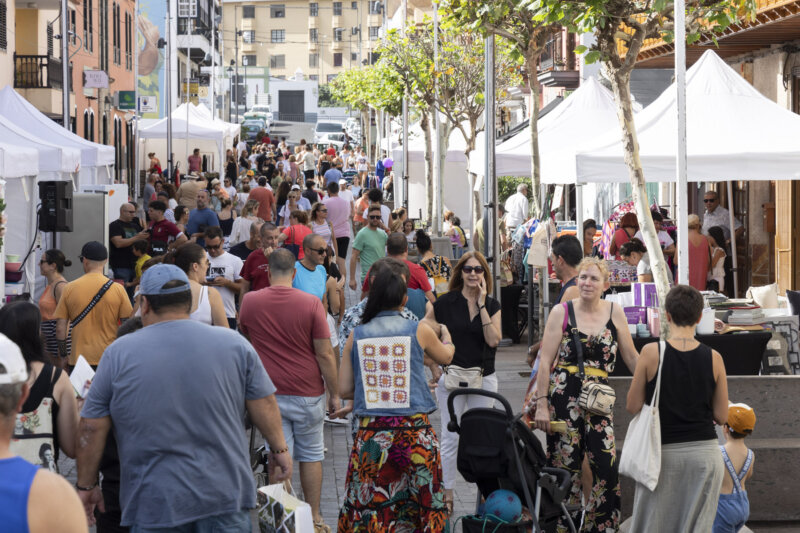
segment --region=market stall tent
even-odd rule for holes
[[[9,85],[0,90],[0,115],[21,129],[47,142],[63,147],[79,150],[81,158],[77,185],[90,184],[104,184],[113,182],[113,167],[115,163],[115,151],[113,147],[91,142],[76,135],[56,123],[37,109]]]

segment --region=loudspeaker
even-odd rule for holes
[[[39,230],[47,232],[73,232],[73,212],[72,208],[73,192],[71,181],[45,181],[39,183],[39,196],[41,203],[41,209],[39,215]]]

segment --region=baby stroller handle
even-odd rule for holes
[[[470,388],[460,388],[451,392],[448,397],[447,403],[447,407],[450,417],[450,421],[448,425],[448,430],[458,433],[460,429],[455,411],[454,401],[457,396],[464,395],[480,395],[491,398],[501,403],[505,410],[509,420],[513,419],[514,415],[511,407],[506,398],[496,392],[488,391],[482,389]]]

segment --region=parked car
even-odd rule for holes
[[[248,143],[248,148],[255,142],[259,140],[257,137],[259,132],[263,130],[266,132],[267,124],[263,119],[258,119],[248,118],[243,121],[241,125],[241,131],[240,138]]]
[[[318,121],[315,126],[314,135],[315,143],[322,143],[329,142],[327,135],[331,133],[342,134],[345,126],[343,122],[335,121]]]
[[[315,144],[319,145],[322,147],[327,148],[331,143],[339,150],[343,149],[345,137],[343,133],[339,132],[340,133],[326,133],[316,134],[315,140]]]
[[[246,120],[251,118],[264,120],[266,124],[266,131],[268,132],[273,122],[272,117],[271,105],[259,104],[255,105],[247,111],[244,116]]]

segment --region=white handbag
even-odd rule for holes
[[[661,438],[659,409],[660,389],[663,363],[665,355],[665,343],[662,339],[659,343],[659,359],[658,374],[651,404],[643,404],[641,411],[633,417],[629,425],[619,466],[619,472],[633,479],[651,491],[657,487],[661,465]]]

